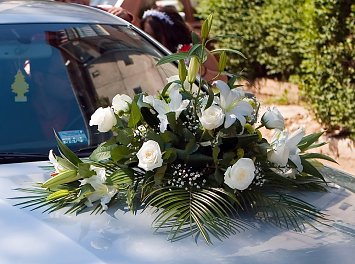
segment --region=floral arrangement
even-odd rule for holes
[[[212,21],[211,15],[204,21],[201,32],[201,40],[193,33],[194,42],[189,51],[168,55],[160,60],[160,64],[178,61],[179,76],[171,79],[157,96],[140,93],[133,98],[119,94],[114,97],[111,106],[97,109],[90,119],[90,126],[96,126],[100,132],[112,132],[112,138],[98,146],[87,159],[80,159],[57,138],[61,155],[57,156],[51,151],[48,157],[56,170],[47,181],[35,187],[26,190],[36,194],[26,205],[31,206],[45,205],[47,213],[67,207],[67,213],[77,213],[91,208],[94,212],[103,212],[118,203],[126,205],[134,214],[141,209],[152,209],[156,216],[153,225],[156,229],[167,231],[169,239],[173,241],[189,236],[202,236],[208,244],[213,236],[220,239],[253,226],[245,220],[245,215],[284,228],[302,231],[305,224],[326,220],[323,214],[311,205],[293,196],[291,190],[325,191],[326,181],[317,169],[316,159],[333,160],[327,156],[307,151],[325,143],[316,143],[322,133],[307,135],[300,129],[290,135],[284,128],[284,119],[276,107],[269,109],[259,118],[259,101],[246,93],[236,84],[237,76],[232,76],[227,83],[220,80],[209,83],[201,79],[195,83],[207,55],[206,45]],[[235,50],[218,49],[211,52],[219,52],[219,72],[223,73],[227,60],[226,52],[240,52]],[[261,126],[274,131],[274,137],[269,143],[260,132]]]

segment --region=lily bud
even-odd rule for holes
[[[220,54],[218,66],[218,70],[220,73],[223,72],[226,66],[227,60],[227,56],[225,51],[224,51]]]
[[[201,35],[202,39],[207,39],[212,25],[212,19],[213,17],[211,13],[203,23],[201,29]]]
[[[199,62],[197,57],[195,56],[193,56],[190,60],[189,66],[188,69],[188,82],[190,83],[194,83],[196,79],[199,69]]]
[[[178,64],[179,78],[182,83],[185,81],[187,73],[186,66],[184,60],[179,60]]]
[[[59,198],[67,196],[69,194],[69,190],[59,190],[55,192],[49,195],[46,199],[46,200],[50,201],[48,200],[52,200],[59,199]]]
[[[267,129],[276,129],[283,130],[285,126],[284,122],[284,118],[281,113],[280,113],[276,107],[271,107],[273,108],[268,108],[267,110],[262,117],[261,122]]]
[[[52,188],[58,186],[58,185],[71,182],[81,179],[81,178],[80,174],[79,176],[76,170],[67,170],[62,172],[61,172],[57,175],[51,178],[42,184],[41,188]]]

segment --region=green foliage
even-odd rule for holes
[[[314,0],[315,7],[315,11],[312,22],[315,31],[313,35],[308,35],[308,41],[314,43],[312,52],[307,53],[302,63],[301,88],[303,94],[305,98],[311,105],[320,121],[331,129],[342,129],[350,133],[353,138],[355,138],[355,63],[355,41],[353,35],[355,31],[355,4],[348,0],[337,1],[333,0]]]
[[[354,85],[355,67],[354,59],[355,55],[354,42],[355,22],[355,4],[350,0],[259,0],[255,1],[241,0],[200,0],[198,9],[199,15],[205,18],[213,9],[215,22],[212,26],[211,34],[216,36],[228,34],[233,37],[218,39],[220,40],[216,47],[234,48],[243,52],[247,59],[237,55],[230,54],[231,58],[229,67],[234,73],[243,70],[245,75],[250,79],[267,75],[284,79],[294,78],[298,80],[304,97],[310,104],[319,120],[331,130],[342,129],[355,138],[355,89]]]
[[[199,6],[198,10],[202,17],[204,17],[209,14],[210,10],[214,10],[214,17],[216,21],[212,27],[211,34],[216,35],[236,34],[240,37],[228,38],[223,39],[216,45],[228,48],[235,48],[243,52],[247,59],[234,55],[230,65],[232,71],[237,72],[242,69],[246,71],[248,78],[267,74],[287,78],[292,74],[296,73],[299,66],[302,60],[302,52],[307,49],[302,41],[301,29],[305,27],[307,22],[304,17],[308,15],[307,9],[308,9],[307,1],[303,0],[292,1],[284,0],[263,0],[256,1],[238,0],[234,1],[220,0],[201,0]]]

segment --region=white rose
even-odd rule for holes
[[[91,117],[89,124],[91,126],[97,125],[100,132],[107,132],[111,130],[113,126],[117,124],[117,120],[115,115],[112,109],[109,107],[104,108],[100,107],[94,113]]]
[[[202,111],[201,117],[199,118],[202,125],[205,129],[210,130],[217,128],[222,125],[224,121],[225,115],[222,109],[222,108],[217,105],[213,105],[206,109],[207,110]]]
[[[159,144],[156,142],[152,140],[148,140],[148,141],[144,143],[136,155],[137,155],[139,161],[138,166],[146,171],[148,171],[152,170],[161,166],[163,162],[162,155]]]
[[[115,113],[118,114],[121,112],[126,112],[129,110],[129,106],[132,102],[132,98],[127,95],[123,94],[122,95],[118,94],[113,98],[112,103],[112,107]]]
[[[304,129],[299,129],[289,136],[287,132],[285,131],[280,132],[276,132],[274,136],[271,144],[273,148],[267,154],[267,159],[271,162],[284,168],[287,164],[289,159],[296,165],[298,171],[302,173],[303,167],[299,156],[300,150],[297,145],[302,139],[305,134]]]
[[[261,121],[264,126],[269,129],[275,129],[283,130],[284,128],[284,119],[283,117],[276,107],[272,107],[274,108],[268,108],[267,110],[262,117]]]
[[[255,175],[255,167],[254,163],[251,159],[247,158],[241,158],[232,166],[228,167],[224,175],[224,181],[229,187],[233,189],[244,190],[249,187],[253,180]]]

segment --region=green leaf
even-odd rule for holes
[[[128,126],[131,128],[135,128],[140,120],[141,120],[142,116],[139,108],[136,101],[133,101],[131,105],[131,109],[130,116],[128,123]]]
[[[301,151],[304,151],[308,149],[313,143],[317,141],[324,132],[320,132],[318,133],[314,133],[306,136],[302,138],[303,139],[299,142],[298,146]]]
[[[208,109],[212,104],[214,100],[214,94],[211,87],[210,89],[209,87],[208,92],[208,99],[207,103],[205,107],[205,109]]]
[[[183,60],[188,57],[188,53],[186,52],[178,52],[180,53],[176,53],[170,54],[161,58],[157,64],[158,65],[160,65],[173,62],[176,61]]]
[[[111,150],[115,148],[118,145],[112,145],[106,146],[106,144],[104,143],[102,143],[93,151],[89,157],[90,160],[98,162],[101,161],[111,158]]]
[[[175,112],[170,112],[166,114],[168,120],[169,126],[174,132],[177,130],[176,114]]]
[[[224,175],[222,171],[219,169],[217,167],[214,173],[214,178],[216,182],[220,185],[223,184],[224,180]]]
[[[202,44],[196,44],[192,46],[188,53],[188,55],[189,57],[196,56],[199,58],[200,58],[201,52],[201,51],[203,48]]]
[[[139,199],[137,191],[132,187],[130,186],[127,190],[127,204],[131,212],[131,213],[135,214],[139,208],[140,206],[141,208],[141,203]]]
[[[115,148],[111,150],[111,157],[113,161],[117,162],[123,159],[126,159],[130,157],[132,153],[132,151],[126,146],[120,145]]]
[[[323,176],[318,170],[317,168],[313,166],[310,162],[305,159],[304,157],[300,156],[302,165],[303,165],[303,172],[306,173],[307,173],[313,176],[321,179],[325,184],[326,182]]]
[[[317,153],[305,153],[307,154],[299,155],[304,159],[322,159],[327,160],[332,162],[337,163],[335,160],[328,156],[323,154]]]
[[[218,156],[220,152],[220,147],[219,149],[218,145],[217,145],[213,147],[212,153],[213,159],[215,164],[218,165],[219,161]]]
[[[156,169],[156,171],[154,175],[154,180],[156,185],[161,185],[162,183],[163,178],[164,178],[167,167],[167,165],[164,165]]]
[[[82,163],[82,161],[78,158],[76,154],[69,149],[60,139],[55,131],[54,132],[55,136],[58,146],[59,150],[62,155],[62,157],[66,159],[70,162],[75,166],[76,166],[80,163]]]
[[[164,152],[163,157],[164,161],[168,163],[171,163],[175,161],[177,157],[177,154],[175,150],[173,149],[169,149]]]
[[[152,140],[156,141],[160,146],[162,150],[163,145],[164,147],[164,142],[162,138],[161,134],[155,132],[151,130],[150,129],[147,133],[146,138],[146,140]]]
[[[317,148],[325,145],[329,143],[326,142],[323,142],[319,143],[310,145],[312,146],[307,147],[307,151],[311,149]]]
[[[230,49],[224,48],[222,49],[215,49],[209,52],[213,53],[211,54],[218,53],[219,53],[223,51],[228,52],[234,53],[239,55],[245,59],[247,59],[244,54],[237,50],[233,49]]]
[[[234,87],[234,85],[236,81],[238,78],[238,76],[234,75],[228,80],[228,83],[227,83],[229,87]]]
[[[163,141],[165,143],[177,142],[179,140],[177,136],[172,132],[167,130],[168,131],[164,131],[166,132],[160,134]]]
[[[125,186],[130,186],[133,182],[134,175],[134,171],[131,169],[121,168],[117,168],[107,179],[107,183],[110,185],[117,186],[115,187],[120,188],[124,185]]]
[[[123,145],[127,145],[131,143],[133,140],[134,139],[133,130],[132,128],[125,128],[121,129],[120,128],[117,132],[116,130],[117,135],[116,138],[119,143]],[[112,150],[112,147],[111,148]]]
[[[192,41],[193,45],[198,44],[200,43],[200,39],[198,35],[193,31],[191,31],[191,33]]]
[[[185,150],[187,154],[191,154],[197,151],[199,147],[200,146],[196,143],[196,139],[195,138],[191,138],[187,143],[185,146]]]
[[[231,152],[227,152],[223,153],[223,157],[221,161],[220,160],[220,164],[222,164],[227,167],[228,166],[230,165],[232,161],[235,157],[236,156],[234,152],[230,151]]]
[[[78,165],[78,174],[83,178],[88,178],[96,174],[94,171],[90,170],[91,164],[89,163],[82,163]]]
[[[196,164],[202,164],[211,163],[213,162],[213,158],[211,156],[202,154],[190,154],[192,155],[188,155],[185,160],[187,163]]]
[[[76,170],[77,168],[78,167],[66,159],[58,156],[56,156],[56,158],[59,164],[64,168],[70,170]]]

